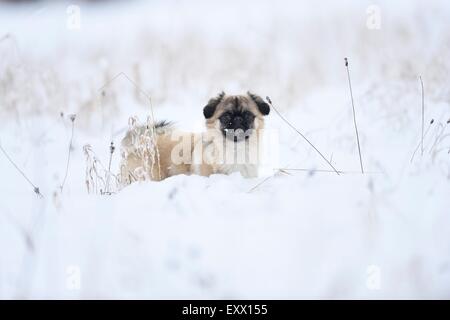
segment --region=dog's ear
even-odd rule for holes
[[[270,107],[261,97],[250,92],[248,92],[249,97],[255,102],[260,112],[264,115],[268,115],[270,111]]]
[[[225,95],[226,94],[222,91],[217,97],[211,98],[208,102],[208,104],[204,107],[203,112],[205,118],[208,119],[212,117],[215,112],[217,106],[222,100]]]

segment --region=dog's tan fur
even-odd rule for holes
[[[255,134],[264,127],[264,119],[255,100],[261,97],[249,95],[227,96],[223,94],[210,100],[208,105],[215,104],[214,114],[206,120],[207,135],[185,132],[181,132],[171,126],[166,126],[162,128],[156,128],[153,132],[145,126],[137,127],[134,131],[129,130],[122,141],[122,152],[121,177],[123,184],[128,184],[134,181],[148,178],[155,181],[159,181],[171,176],[182,174],[195,174],[206,176],[218,173],[227,174],[238,171],[245,177],[253,177],[257,175],[257,165],[245,163],[239,164],[225,164],[220,159],[220,154],[218,150],[225,140],[220,130],[220,122],[219,118],[222,114],[230,109],[237,99],[239,107],[250,112],[255,116],[254,125]],[[136,150],[136,140],[141,135],[147,135],[153,133],[155,148],[154,157],[145,157]],[[235,143],[236,148],[246,148],[251,143],[255,143],[255,138]],[[189,163],[177,163],[172,160],[174,152],[182,157],[185,156]],[[189,142],[189,154],[184,154],[180,144],[181,139]]]
[[[143,134],[152,134],[151,130],[145,130],[147,126],[139,126],[135,132],[129,130],[122,141],[122,151],[121,178],[125,185],[135,181],[147,178],[155,181],[159,181],[171,176],[179,174],[190,174],[190,169],[191,165],[188,163],[174,164],[171,160],[172,151],[179,142],[179,140],[172,140],[172,134],[174,129],[172,127],[161,130],[157,128],[154,133],[156,147],[155,149],[154,158],[145,159],[141,153],[137,152],[135,145],[132,140],[138,135]],[[180,135],[193,141],[193,133],[180,133]],[[144,175],[139,173],[139,169],[142,169]],[[191,147],[193,148],[193,143]]]

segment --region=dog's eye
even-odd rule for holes
[[[230,113],[225,113],[220,116],[220,121],[225,124],[227,124],[231,122],[232,117]]]

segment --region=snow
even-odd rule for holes
[[[40,188],[43,198],[37,197],[32,188],[8,160],[0,153],[0,298],[363,298],[450,298],[450,207],[449,72],[450,34],[447,27],[450,7],[446,1],[378,1],[382,28],[373,30],[366,28],[368,1],[321,1],[312,6],[306,1],[229,1],[225,2],[189,1],[137,1],[94,4],[80,1],[81,29],[67,29],[67,5],[50,2],[16,5],[0,4],[0,144],[30,180]],[[82,147],[89,143],[104,166],[108,165],[110,140],[118,147],[129,117],[134,115],[144,121],[151,109],[145,94],[150,94],[156,119],[174,120],[181,129],[199,131],[203,126],[202,108],[210,97],[225,89],[226,93],[240,93],[250,90],[272,99],[275,107],[310,139],[343,174],[313,170],[331,170],[325,161],[272,111],[265,125],[279,134],[280,168],[306,169],[245,179],[239,175],[175,176],[160,182],[139,182],[111,195],[88,194],[85,182],[86,162]],[[349,57],[356,112],[366,175],[360,173],[344,57]],[[419,74],[425,85],[425,125],[424,154],[420,150],[411,158],[421,136],[421,92]],[[67,179],[61,192],[71,134],[70,114],[76,114],[72,149]],[[120,153],[113,154],[112,168],[117,173]]]

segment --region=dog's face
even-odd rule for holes
[[[245,95],[232,95],[228,96],[223,92],[216,97],[209,100],[208,104],[204,107],[203,112],[206,119],[206,125],[208,129],[216,129],[220,130],[223,136],[236,142],[247,139],[258,129],[262,129],[264,125],[264,116],[269,114],[270,108],[268,104],[260,97],[249,92]]]

